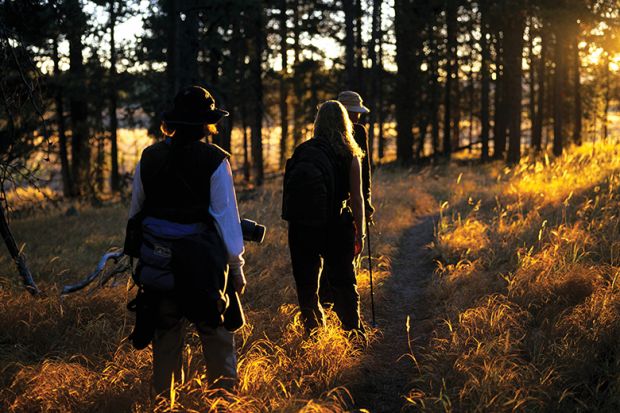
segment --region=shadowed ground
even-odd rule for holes
[[[407,328],[407,316],[410,316],[410,331],[411,345],[424,341],[432,328],[429,319],[431,309],[427,308],[426,288],[432,277],[434,266],[431,252],[428,248],[434,237],[434,225],[438,216],[426,215],[417,218],[413,226],[404,233],[400,240],[398,252],[393,261],[392,275],[387,278],[381,295],[376,302],[378,326],[382,335],[364,354],[359,367],[355,368],[351,373],[348,386],[357,407],[367,409],[374,413],[389,412],[399,412],[405,403],[404,397],[411,388],[410,378],[415,370],[415,364],[411,357],[405,356],[409,352]],[[363,305],[369,305],[367,297],[362,297]]]

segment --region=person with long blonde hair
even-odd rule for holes
[[[361,158],[364,154],[353,138],[352,124],[343,105],[337,101],[327,101],[320,106],[314,124],[314,137],[298,146],[287,164],[284,181],[283,218],[289,221],[289,244],[293,271],[303,323],[307,331],[311,333],[325,323],[325,316],[319,300],[319,282],[321,277],[326,277],[331,288],[333,307],[345,330],[364,335],[364,329],[361,322],[359,308],[360,300],[356,285],[355,260],[362,250],[365,233],[365,218],[361,179]]]

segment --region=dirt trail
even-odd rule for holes
[[[410,380],[415,374],[415,367],[410,357],[401,357],[408,352],[408,341],[406,327],[406,318],[410,316],[410,336],[413,343],[421,343],[432,330],[432,325],[428,319],[430,315],[425,298],[425,290],[432,277],[434,265],[428,246],[433,240],[436,216],[430,215],[416,218],[414,225],[407,230],[400,239],[398,253],[393,259],[392,274],[385,282],[381,292],[381,296],[376,302],[377,322],[383,336],[365,352],[360,365],[351,371],[351,375],[347,377],[347,387],[351,392],[357,408],[364,408],[373,413],[391,412],[399,412],[405,404],[404,397],[412,386]],[[367,305],[367,297],[362,297],[363,305]]]

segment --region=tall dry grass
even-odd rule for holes
[[[420,365],[420,372],[413,372],[412,390],[408,396],[409,408],[425,411],[620,411],[620,292],[617,285],[620,263],[620,168],[619,145],[609,142],[575,148],[558,160],[527,158],[513,168],[494,165],[454,169],[446,175],[444,188],[435,188],[435,194],[444,200],[434,248],[440,258],[434,281],[429,293],[434,295],[438,307],[437,329],[430,340],[413,351]]]
[[[291,412],[347,411],[355,404],[347,389],[347,375],[359,362],[360,351],[347,340],[333,314],[328,311],[328,326],[314,338],[307,338],[300,323],[287,243],[286,225],[280,218],[280,181],[274,181],[259,190],[239,192],[241,215],[267,224],[269,232],[264,245],[246,244],[246,273],[249,283],[244,299],[248,324],[237,336],[240,382],[234,395],[208,390],[198,337],[188,333],[183,383],[174,389],[168,400],[152,400],[150,392],[151,362],[150,351],[135,351],[126,341],[133,319],[124,306],[134,293],[126,279],[119,280],[115,286],[59,298],[59,285],[81,278],[90,272],[103,252],[121,244],[126,214],[125,206],[80,209],[80,216],[66,216],[61,213],[42,214],[14,220],[13,229],[18,239],[24,243],[32,270],[47,296],[33,299],[19,288],[9,256],[3,253],[0,259],[0,411],[19,412],[47,411],[68,412],[190,411]],[[375,279],[378,295],[390,270],[389,256],[394,252],[396,241],[409,224],[414,210],[420,203],[415,200],[414,177],[403,178],[403,172],[385,170],[376,175],[377,226],[373,230],[375,246]],[[368,272],[364,270],[358,274],[364,313],[368,320]],[[371,342],[376,332],[370,329]]]

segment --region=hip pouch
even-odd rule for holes
[[[223,324],[225,312],[228,306],[228,298],[225,293],[226,289],[228,269],[225,248],[219,236],[215,230],[208,229],[201,232],[174,237],[157,235],[145,230],[143,234],[138,265],[133,279],[140,287],[153,291],[172,294],[176,299],[184,316],[191,322],[202,322],[214,328]]]

